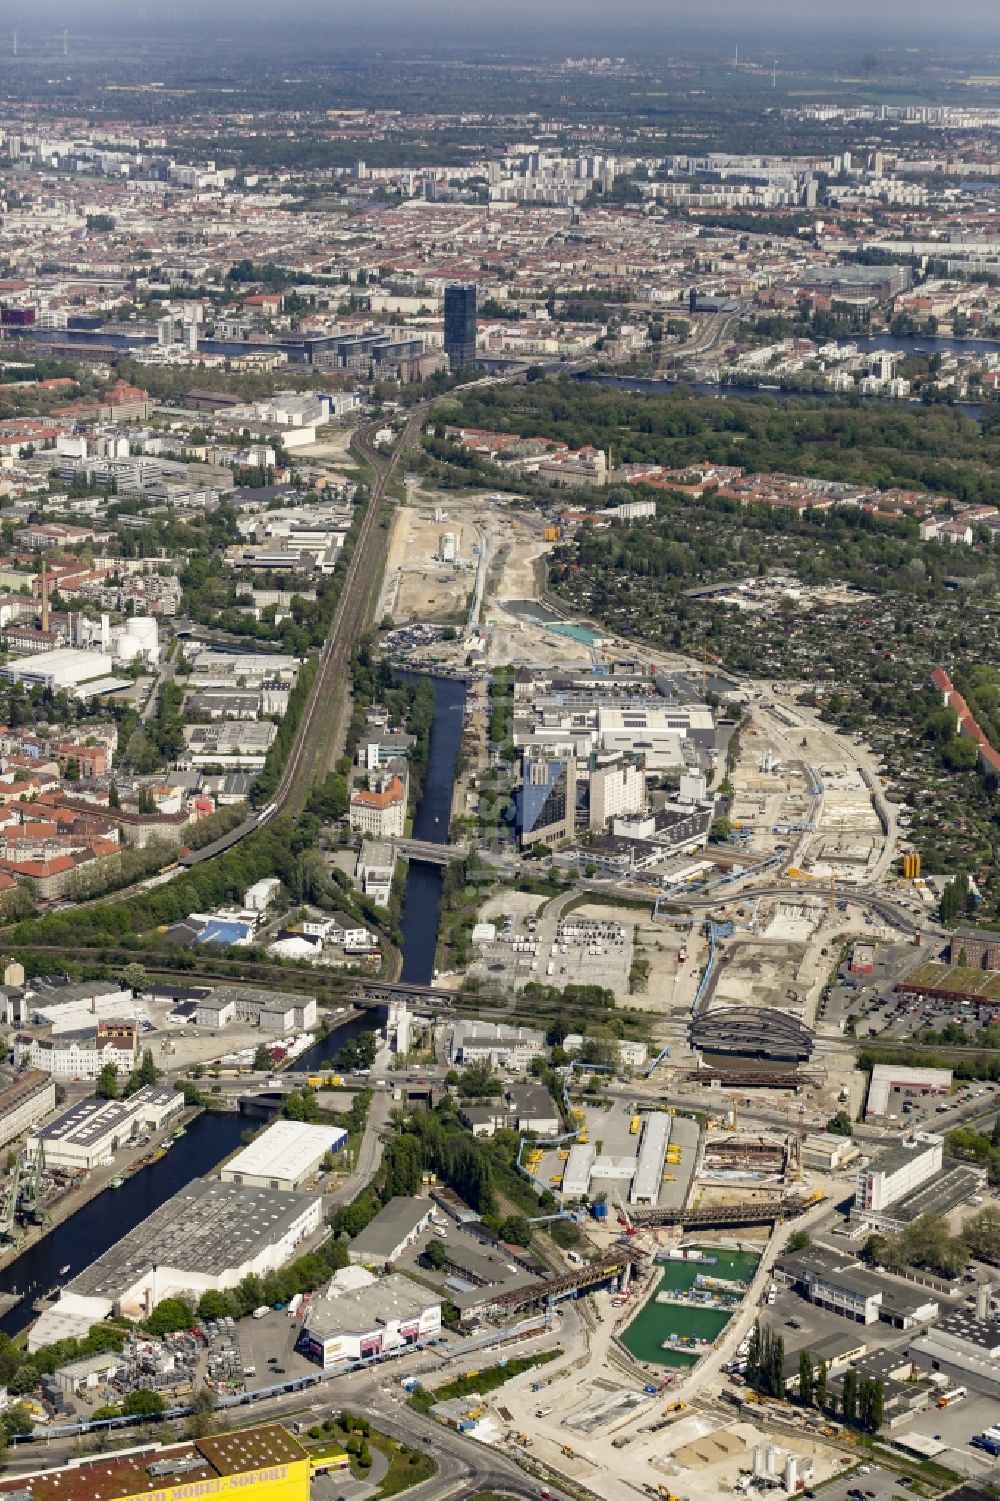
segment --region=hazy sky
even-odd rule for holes
[[[750,37],[764,33],[778,42],[783,32],[799,41],[811,31],[835,38],[847,47],[869,34],[901,45],[936,32],[945,37],[973,38],[987,53],[1000,45],[1000,0],[960,0],[947,6],[940,0],[502,0],[363,0],[206,0],[3,0],[0,29],[17,24],[29,27],[50,21],[80,32],[109,25],[158,29],[169,24],[202,32],[233,27],[281,33],[313,26],[325,42],[336,33],[392,48],[397,45],[486,43],[517,52],[539,41],[571,51],[583,40],[602,38],[610,51],[654,38],[667,50],[672,35],[698,35],[709,42],[716,28],[722,45],[736,33]]]

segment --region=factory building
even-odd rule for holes
[[[435,1336],[441,1330],[441,1303],[434,1293],[398,1273],[375,1279],[354,1266],[336,1274],[325,1296],[312,1300],[296,1347],[325,1370],[363,1360],[375,1358]]]
[[[255,1501],[309,1501],[311,1473],[320,1471],[300,1442],[277,1422],[177,1444],[156,1444],[88,1458],[74,1459],[64,1465],[0,1480],[0,1501],[93,1501],[136,1501],[153,1496],[156,1501],[188,1501],[194,1497],[244,1494],[249,1489]]]
[[[801,1160],[803,1167],[828,1172],[832,1172],[845,1165],[859,1155],[858,1148],[849,1137],[832,1136],[827,1134],[807,1134],[802,1144]]]
[[[183,1096],[175,1090],[156,1085],[147,1085],[122,1100],[104,1100],[92,1097],[79,1101],[62,1112],[56,1119],[27,1137],[27,1151],[33,1158],[41,1147],[47,1165],[73,1168],[89,1171],[145,1131],[159,1131],[170,1120],[184,1111]]]
[[[273,1123],[224,1165],[220,1175],[223,1182],[273,1189],[294,1190],[316,1176],[327,1153],[339,1151],[346,1143],[347,1133],[343,1128],[284,1120]]]
[[[12,1080],[0,1093],[0,1148],[33,1127],[55,1108],[55,1084],[50,1074],[40,1070],[30,1069]]]
[[[317,1004],[315,998],[299,994],[255,990],[240,986],[218,986],[209,994],[199,999],[194,1019],[196,1026],[219,1029],[232,1024],[258,1027],[262,1030],[281,1033],[309,1030],[317,1024]]]
[[[231,1289],[250,1273],[265,1274],[291,1259],[300,1243],[322,1225],[322,1196],[195,1179],[63,1287],[59,1301],[46,1310],[30,1332],[33,1350],[62,1336],[75,1324],[79,1336],[112,1314],[143,1319],[166,1297],[186,1296],[196,1303],[205,1291]]]
[[[910,1353],[921,1366],[946,1374],[953,1384],[961,1384],[996,1398],[1000,1398],[1000,1323],[988,1317],[988,1299],[975,1310],[957,1309],[946,1313],[936,1325],[911,1344]]]
[[[65,647],[13,659],[2,667],[0,671],[10,680],[40,685],[53,691],[64,689],[72,691],[79,689],[82,684],[110,678],[113,668],[112,657],[104,652]]]
[[[131,989],[116,982],[72,982],[64,984],[39,982],[32,982],[31,992],[27,998],[27,1006],[33,1025],[51,1025],[53,1035],[80,1030],[94,1024],[95,1020],[113,1017],[127,1019],[136,1017],[141,1011]]]
[[[919,1286],[908,1287],[893,1279],[881,1276],[855,1261],[853,1253],[841,1254],[824,1247],[810,1247],[801,1251],[783,1253],[775,1263],[775,1274],[794,1287],[815,1305],[867,1326],[880,1321],[902,1330],[925,1326],[938,1317],[940,1306],[936,1294]]]

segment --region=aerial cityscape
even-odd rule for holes
[[[0,1501],[179,1501],[247,1489],[262,1501],[680,1501],[1000,1499],[1000,31],[992,5],[815,8],[785,0],[483,6],[192,3],[15,2],[0,26]]]

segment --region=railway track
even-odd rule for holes
[[[370,440],[378,425],[374,422],[358,429],[351,445],[371,467],[375,476],[366,512],[344,580],[342,591],[319,661],[319,665],[298,732],[276,794],[269,804],[213,843],[182,857],[180,863],[188,867],[219,855],[280,814],[302,812],[317,771],[329,765],[337,717],[337,692],[345,687],[351,654],[366,624],[368,611],[381,574],[378,552],[379,516],[386,489],[423,416],[424,404],[414,408],[390,455],[381,455]]]

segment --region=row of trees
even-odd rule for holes
[[[145,1049],[139,1065],[129,1076],[121,1092],[123,1098],[128,1098],[142,1088],[156,1083],[160,1075],[155,1065],[151,1050]],[[109,1063],[102,1068],[95,1086],[95,1093],[99,1098],[114,1099],[119,1097],[119,1076],[117,1064]]]
[[[751,1333],[746,1375],[748,1384],[765,1395],[784,1399],[786,1392],[784,1337],[757,1320]],[[885,1389],[882,1381],[862,1376],[852,1368],[844,1373],[841,1396],[842,1414],[844,1421],[872,1433],[878,1433],[884,1419]],[[821,1357],[817,1362],[809,1349],[803,1349],[799,1356],[798,1381],[798,1399],[802,1405],[832,1412],[836,1411],[837,1399],[830,1387],[826,1362]]]

